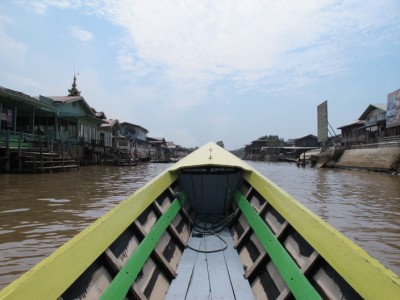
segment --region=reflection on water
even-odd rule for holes
[[[164,164],[146,164],[133,167],[85,167],[77,171],[63,173],[30,175],[0,174],[0,289],[38,262],[133,192],[169,166]],[[323,169],[297,168],[294,164],[278,163],[250,163],[257,169],[300,201],[311,210],[327,221],[396,273],[400,275],[400,177],[367,172]]]

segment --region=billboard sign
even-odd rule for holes
[[[319,106],[318,104],[317,110],[318,130],[318,142],[326,142],[328,139],[328,116],[327,101],[322,102]]]
[[[387,102],[386,123],[386,127],[388,128],[400,125],[400,89],[397,90],[389,94],[388,95]]]

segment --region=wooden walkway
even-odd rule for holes
[[[237,252],[233,247],[233,243],[231,235],[227,229],[226,229],[218,235],[226,242],[227,246],[226,250],[210,253],[204,253],[187,248],[183,254],[177,270],[177,277],[172,282],[167,294],[167,299],[255,299],[248,281],[244,277],[244,271]],[[197,249],[204,251],[209,251],[224,248],[225,244],[216,236],[209,236],[197,237],[192,234],[188,242],[191,247]]]

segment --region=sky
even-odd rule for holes
[[[98,111],[103,111],[107,118],[137,124],[149,130],[148,136],[164,138],[184,147],[201,146],[209,141],[223,141],[226,149],[236,150],[264,135],[276,135],[285,140],[302,137],[311,134],[317,135],[317,106],[326,100],[328,104],[328,120],[335,133],[339,133],[338,127],[352,123],[360,117],[370,103],[387,103],[387,94],[400,88],[400,2],[396,0],[280,0],[41,0],[1,0],[0,5],[0,85],[33,96],[66,96],[76,74],[78,88],[88,104]]]

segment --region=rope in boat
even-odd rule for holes
[[[193,247],[188,244],[187,245],[188,248],[194,251],[202,253],[214,253],[226,250],[228,246],[226,241],[223,239],[219,233],[232,221],[233,215],[234,214],[230,214],[222,220],[216,216],[203,217],[199,218],[200,220],[195,223],[192,231],[195,236],[200,237],[209,236],[213,235],[220,239],[224,244],[224,246],[218,249],[206,250],[198,249]],[[201,225],[201,223],[204,224],[205,225]]]
[[[222,251],[226,250],[228,246],[227,243],[219,234],[222,230],[230,224],[233,218],[234,214],[232,213],[220,221],[220,216],[209,216],[199,217],[199,220],[202,220],[203,226],[200,225],[201,221],[196,221],[193,227],[193,231],[190,231],[191,223],[190,216],[188,215],[189,232],[197,233],[198,237],[213,235],[220,239],[224,244],[222,248],[210,250],[203,250],[195,248],[187,244],[187,248],[197,252],[204,253],[213,253]],[[227,192],[225,196],[226,199],[230,199],[232,197],[231,192],[231,188],[228,184],[227,188]],[[194,193],[194,197],[196,200],[196,189],[194,188],[194,184],[193,177],[191,177],[191,181]],[[200,201],[201,207],[204,205],[203,201]],[[174,195],[179,198],[179,192]],[[184,210],[183,206],[181,210]]]

